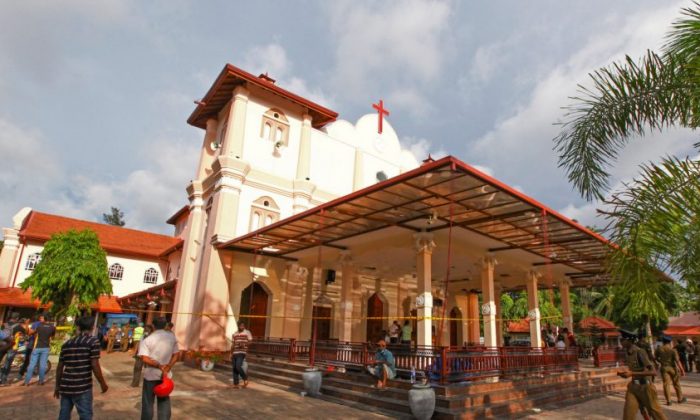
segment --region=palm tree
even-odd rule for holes
[[[638,176],[621,190],[612,192],[609,198],[604,197],[609,191],[609,176],[607,170],[614,162],[620,151],[632,138],[674,127],[697,128],[700,124],[700,4],[694,3],[693,7],[681,9],[682,17],[672,24],[666,43],[660,52],[649,51],[639,61],[627,56],[623,61],[590,73],[592,87],[579,86],[580,96],[571,99],[575,102],[569,107],[559,135],[554,139],[560,167],[564,168],[570,181],[587,200],[601,199],[609,210],[600,211],[609,222],[604,232],[619,246],[609,259],[609,270],[613,277],[622,280],[618,292],[631,298],[628,312],[658,319],[667,317],[665,306],[659,297],[661,284],[658,280],[660,271],[671,275],[696,292],[700,286],[700,224],[698,218],[700,207],[700,162],[692,158],[663,157],[660,162],[642,165]]]

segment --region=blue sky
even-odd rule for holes
[[[488,1],[476,2],[438,1],[266,1],[250,2],[165,0],[148,2],[71,0],[50,2],[25,0],[5,2],[0,18],[0,164],[0,226],[10,226],[12,215],[25,205],[48,212],[96,220],[113,205],[125,210],[128,226],[168,233],[164,220],[187,201],[184,188],[193,175],[203,132],[187,125],[185,119],[227,61],[254,73],[266,71],[282,86],[330,107],[350,122],[371,111],[371,104],[381,97],[391,112],[389,119],[406,147],[413,149],[421,160],[427,152],[455,155],[558,210],[591,224],[597,203],[585,203],[568,185],[551,148],[563,107],[589,71],[629,54],[636,56],[661,45],[670,23],[690,1]],[[632,178],[637,165],[666,153],[685,157],[696,138],[686,131],[673,131],[634,142],[611,171],[616,182]]]

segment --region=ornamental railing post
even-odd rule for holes
[[[368,364],[368,348],[367,343],[363,343],[362,346],[361,362],[363,366],[367,366]]]
[[[289,342],[289,352],[288,357],[290,362],[295,362],[296,358],[296,340],[292,337]]]
[[[447,358],[448,352],[448,348],[443,346],[440,350],[441,354],[441,360],[440,381],[441,383],[445,383],[447,379],[448,373],[448,362]]]

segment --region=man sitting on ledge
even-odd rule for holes
[[[379,389],[384,389],[388,380],[390,379],[394,379],[396,375],[396,371],[394,357],[390,351],[386,349],[386,340],[380,340],[376,343],[378,347],[375,356],[375,365],[366,367],[369,372],[378,379],[376,387]]]

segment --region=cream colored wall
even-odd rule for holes
[[[152,260],[121,256],[122,255],[107,254],[107,263],[108,269],[112,264],[117,263],[121,264],[124,269],[122,280],[112,280],[113,295],[119,297],[140,291],[164,282],[163,272],[167,272],[167,263],[157,260]],[[16,280],[13,286],[18,288],[30,274],[33,272],[25,269],[26,263],[29,256],[35,253],[40,253],[43,249],[43,245],[35,243],[31,243],[24,246],[22,257],[19,261],[19,265]],[[152,267],[158,271],[158,278],[157,283],[153,284],[143,282],[145,271]],[[14,266],[13,272],[18,267]]]

